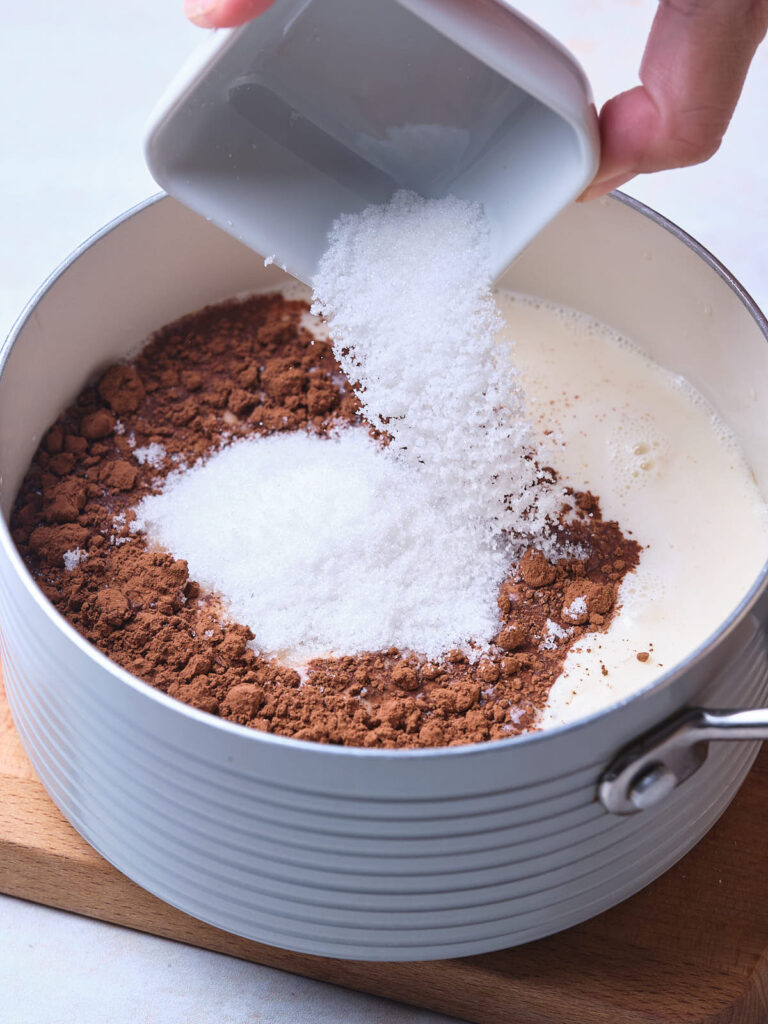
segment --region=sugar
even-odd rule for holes
[[[272,265],[278,265],[282,270],[287,272],[287,267],[283,264],[277,264],[275,254],[272,254],[264,259],[264,266],[268,267]]]
[[[304,658],[320,654],[353,654],[395,646],[436,658],[458,646],[474,658],[498,631],[497,589],[522,549],[533,542],[550,553],[556,549],[552,528],[562,505],[563,493],[537,465],[516,372],[496,342],[501,321],[490,291],[489,226],[479,205],[455,198],[428,200],[400,191],[389,204],[339,218],[314,282],[313,312],[325,318],[339,363],[358,390],[365,419],[391,436],[388,447],[372,440],[366,428],[344,427],[332,438],[294,432],[234,441],[202,464],[170,474],[161,493],[142,500],[133,527],[189,563],[190,576],[220,596],[234,618],[250,626],[261,652]]]
[[[443,507],[431,495],[427,479],[371,441],[366,428],[346,427],[330,438],[297,432],[235,441],[192,470],[170,475],[162,492],[143,499],[132,528],[146,531],[156,543],[188,561],[191,576],[208,589],[222,594],[234,619],[252,627],[260,651],[308,657],[326,653],[351,654],[396,646],[434,657],[473,638],[488,638],[498,627],[495,589],[487,584],[502,568],[492,547],[478,551],[475,531],[466,524],[446,538]]]
[[[154,442],[146,446],[138,447],[133,451],[133,455],[140,464],[146,464],[153,468],[159,468],[165,459],[166,451],[163,445]]]
[[[587,611],[587,604],[585,596],[577,596],[563,611],[563,616],[570,619],[575,620],[581,618]]]
[[[65,570],[71,572],[87,557],[87,553],[85,550],[78,548],[74,548],[63,553],[62,557]]]
[[[552,619],[546,619],[546,632],[540,647],[545,650],[555,650],[558,644],[558,641],[566,639],[570,636],[573,630],[566,629],[561,626]]]

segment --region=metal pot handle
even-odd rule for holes
[[[760,741],[768,738],[768,708],[733,711],[724,711],[695,708],[681,713],[623,749],[602,775],[598,785],[598,796],[604,807],[611,813],[621,815],[633,814],[659,804],[678,786],[696,772],[706,759],[711,741],[734,740]]]

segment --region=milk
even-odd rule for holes
[[[556,726],[593,713],[652,683],[703,644],[744,597],[768,556],[768,510],[736,441],[701,396],[684,380],[651,361],[628,340],[582,314],[502,291],[496,296],[506,324],[500,340],[518,368],[527,398],[527,409],[544,457],[572,487],[599,495],[603,517],[617,520],[623,531],[643,546],[638,568],[627,576],[620,590],[618,610],[606,633],[587,634],[572,648],[539,721],[542,727]],[[649,653],[647,661],[638,660],[637,653]]]

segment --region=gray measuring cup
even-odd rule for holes
[[[502,0],[278,0],[264,15],[240,29],[215,31],[181,71],[152,118],[146,141],[146,158],[153,176],[169,193],[305,282],[310,282],[336,216],[387,200],[402,187],[433,198],[449,194],[482,202],[491,224],[493,268],[498,275],[560,209],[577,196],[594,176],[599,150],[595,113],[585,75],[567,51]]]

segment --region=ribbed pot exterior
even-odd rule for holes
[[[56,612],[34,584],[3,528],[0,532],[0,646],[10,707],[29,757],[52,799],[83,836],[123,873],[167,902],[220,928],[269,944],[313,954],[368,960],[417,960],[468,955],[534,940],[593,916],[637,891],[673,864],[710,828],[735,794],[756,753],[755,743],[714,743],[705,766],[658,807],[624,819],[605,812],[595,796],[599,776],[619,748],[688,703],[727,708],[762,705],[768,697],[765,579],[722,632],[661,684],[578,725],[521,738],[439,750],[389,751],[338,748],[277,737],[236,726],[176,702],[122,671],[82,639]],[[10,394],[7,376],[23,364],[8,359],[0,377],[0,402]],[[18,467],[0,449],[0,470],[18,479]],[[53,419],[57,410],[50,407],[30,432]]]
[[[606,814],[594,798],[597,780],[616,745],[613,731],[596,722],[568,750],[555,734],[529,745],[503,741],[474,749],[394,754],[333,749],[266,736],[210,719],[138,685],[124,685],[103,659],[84,649],[19,581],[4,552],[0,572],[2,655],[11,710],[35,769],[59,808],[92,845],[130,878],[175,906],[222,928],[267,943],[315,954],[376,960],[423,959],[464,955],[532,940],[586,918],[624,899],[671,865],[706,832],[734,795],[756,752],[753,744],[721,744],[700,772],[658,809],[625,819]],[[763,703],[768,691],[765,634],[747,619],[736,658],[708,693],[713,705],[744,706]],[[648,726],[657,718],[649,705]]]

